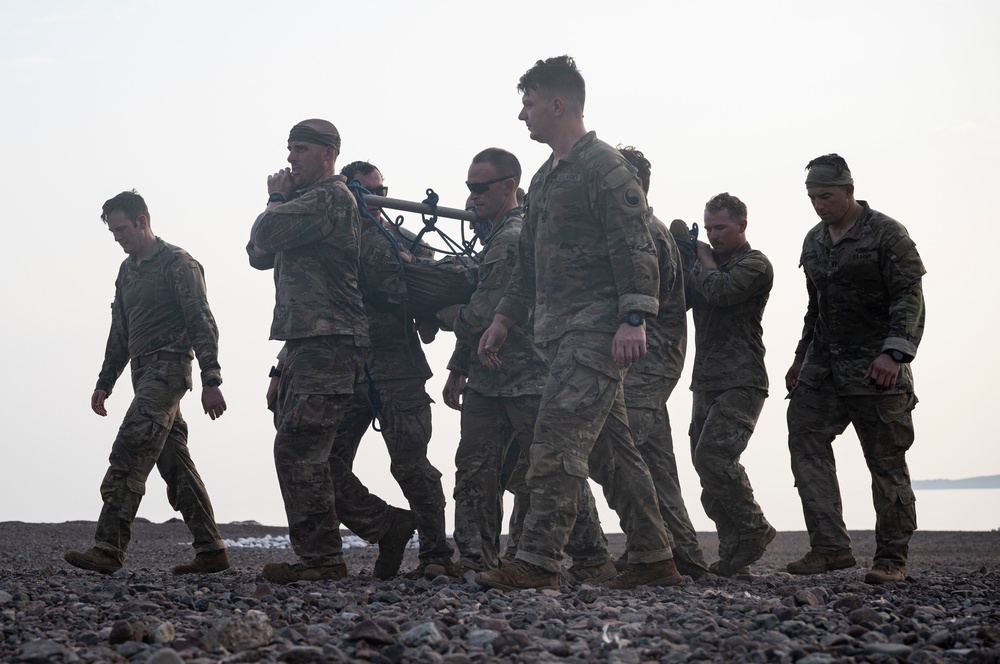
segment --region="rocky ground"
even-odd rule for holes
[[[872,532],[851,533],[860,567],[812,577],[793,577],[783,567],[808,549],[805,532],[780,533],[750,577],[731,579],[710,576],[675,587],[617,591],[565,585],[558,591],[505,593],[458,581],[372,580],[370,573],[377,549],[348,550],[349,580],[279,586],[264,581],[258,572],[266,561],[294,561],[292,551],[231,547],[232,570],[196,578],[170,576],[169,567],[192,556],[183,523],[137,524],[126,568],[109,577],[83,572],[62,562],[64,550],[90,548],[94,523],[34,524],[0,522],[0,605],[3,633],[0,660],[7,662],[432,662],[612,662],[616,663],[713,661],[826,663],[831,662],[1000,662],[1000,533],[918,532],[912,541],[907,581],[891,587],[867,586],[861,580],[873,553]],[[285,534],[285,529],[248,524],[222,525],[226,539]],[[700,540],[709,560],[715,559],[716,536],[705,533]],[[403,570],[416,565],[415,551],[408,551]],[[623,550],[623,537],[612,536],[612,552]]]

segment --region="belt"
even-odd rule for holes
[[[160,351],[133,358],[131,361],[131,369],[135,370],[157,361],[177,361],[190,363],[190,355],[186,353],[181,353],[165,351]]]

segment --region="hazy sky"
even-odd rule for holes
[[[365,158],[381,167],[392,196],[421,201],[432,187],[446,206],[463,207],[468,161],[485,146],[513,150],[529,175],[549,156],[518,121],[517,79],[538,59],[566,53],[575,57],[588,85],[586,122],[604,141],[637,145],[654,164],[649,200],[660,218],[700,221],[705,200],[727,190],[749,205],[748,239],[774,264],[775,282],[763,323],[772,390],[744,461],[765,514],[781,530],[805,529],[787,458],[783,378],[800,334],[807,293],[797,263],[803,235],[817,221],[804,191],[804,164],[817,155],[838,151],[855,175],[857,197],[906,224],[924,260],[927,327],[916,361],[916,442],[908,457],[914,479],[957,478],[1000,473],[1000,441],[994,421],[998,305],[985,244],[996,225],[988,195],[1000,181],[999,3],[983,1],[745,2],[388,2],[364,4],[350,14],[342,2],[55,2],[3,3],[0,13],[0,73],[4,90],[0,142],[7,247],[0,265],[5,305],[2,346],[7,348],[0,411],[5,422],[0,521],[96,520],[108,452],[132,394],[126,371],[100,419],[88,408],[108,330],[114,281],[123,254],[99,219],[102,202],[124,189],[137,188],[149,204],[154,232],[187,250],[204,265],[212,307],[221,329],[220,356],[229,411],[215,423],[201,413],[198,389],[182,401],[194,459],[209,489],[219,521],[249,520],[286,525],[272,462],[273,426],[264,405],[267,373],[280,344],[267,340],[273,301],[272,276],[249,268],[244,250],[252,221],[266,203],[266,176],[285,165],[287,129],[303,118],[326,117],[339,127],[344,145],[338,165]],[[947,507],[955,492],[918,492],[918,519],[922,529],[996,529],[999,492],[986,490]],[[854,433],[847,433],[836,446],[849,528],[873,528],[869,478]],[[690,399],[687,372],[669,404],[687,506],[699,531],[713,528],[698,502],[698,483],[686,449]],[[450,526],[458,414],[437,403],[431,459],[444,474]],[[404,506],[378,434],[368,434],[356,467],[373,492]],[[439,401],[454,337],[444,333],[426,350],[436,374],[427,389]],[[139,515],[157,521],[172,517],[161,480],[153,473]],[[420,218],[408,214],[404,227],[420,230]],[[458,222],[442,220],[439,225],[457,236]]]

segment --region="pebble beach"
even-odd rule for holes
[[[433,663],[498,662],[761,662],[816,664],[858,662],[1000,662],[1000,532],[916,532],[904,583],[872,587],[861,582],[874,550],[872,531],[851,532],[859,567],[813,576],[787,575],[784,564],[806,553],[809,541],[805,532],[780,532],[750,576],[727,578],[710,575],[677,587],[613,591],[587,585],[564,585],[558,590],[507,592],[482,589],[469,579],[377,580],[370,577],[377,547],[346,549],[347,580],[281,586],[264,581],[259,572],[265,562],[296,560],[291,549],[230,546],[230,571],[194,577],[171,576],[169,568],[193,556],[183,522],[137,523],[125,568],[108,577],[75,569],[62,560],[64,550],[90,548],[95,525],[89,521],[56,524],[0,523],[0,611],[3,633],[0,662],[429,662]],[[219,526],[227,539],[281,537],[286,529],[243,522]],[[717,539],[712,532],[698,535],[709,562],[715,559]],[[624,550],[624,536],[610,535],[612,553]],[[416,549],[409,549],[402,570],[416,566]]]

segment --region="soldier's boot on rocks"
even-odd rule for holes
[[[739,542],[731,559],[727,562],[727,566],[733,570],[749,566],[760,559],[764,554],[768,545],[773,541],[776,535],[776,531],[769,523],[764,531],[754,534],[741,534]]]
[[[566,572],[564,576],[568,582],[580,584],[585,583],[598,584],[604,581],[611,579],[619,573],[613,560],[610,558],[600,565],[586,566],[573,565]]]
[[[186,563],[174,566],[171,571],[174,575],[212,573],[220,572],[230,568],[230,562],[225,549],[197,553],[195,557],[190,563]]]
[[[389,528],[378,542],[379,554],[373,569],[373,578],[384,580],[394,576],[398,571],[402,562],[406,547],[416,529],[416,520],[411,511],[392,507],[393,511]]]
[[[891,583],[896,583],[905,580],[905,568],[893,563],[882,561],[876,561],[873,566],[866,574],[864,578],[864,583],[876,585]]]
[[[709,567],[704,557],[700,552],[694,556],[687,557],[681,555],[675,549],[674,556],[674,561],[679,573],[690,577],[695,580],[700,578],[709,572]]]
[[[651,563],[630,563],[626,569],[613,578],[601,584],[604,588],[613,589],[632,589],[643,585],[650,586],[671,586],[683,583],[683,577],[679,574],[673,558]]]
[[[729,577],[740,576],[746,576],[753,575],[749,566],[733,569],[725,562],[720,560],[713,563],[708,568],[711,573],[721,576]]]
[[[64,554],[64,560],[74,566],[89,571],[97,572],[103,574],[111,574],[122,568],[123,564],[116,558],[101,549],[95,547],[87,551],[70,551]]]
[[[263,577],[270,581],[283,584],[293,583],[299,581],[312,581],[339,580],[347,577],[347,569],[345,563],[329,566],[306,566],[301,563],[290,564],[286,563],[269,563],[264,565],[262,573]]]
[[[559,583],[558,574],[520,560],[515,559],[512,563],[501,568],[480,573],[476,575],[475,580],[479,585],[509,591],[534,588],[539,589],[559,589]]]
[[[616,569],[619,573],[623,572],[628,566],[628,553],[626,550],[618,559],[614,559],[613,563]]]
[[[432,580],[440,576],[458,579],[463,577],[463,570],[455,563],[451,560],[434,563],[428,563],[423,572],[423,579]]]
[[[800,575],[818,574],[830,571],[849,568],[856,566],[857,561],[849,550],[838,554],[826,554],[810,551],[801,559],[788,563],[787,568],[788,573]]]

